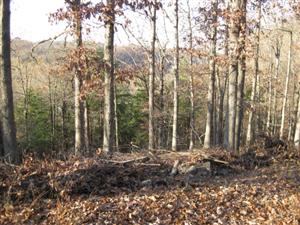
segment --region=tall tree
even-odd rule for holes
[[[297,77],[293,72],[292,74],[293,85],[292,94],[292,98],[289,104],[289,115],[290,113],[289,120],[289,128],[288,137],[288,141],[292,141],[294,140],[296,125],[297,114],[299,93],[298,94],[297,85]]]
[[[10,0],[2,0],[0,1],[1,35],[1,70],[0,74],[1,78],[1,90],[2,96],[1,109],[2,131],[4,154],[11,162],[17,164],[21,162],[21,153],[17,147],[16,138],[16,129],[14,115],[13,91],[12,86],[11,60],[11,52],[10,25]]]
[[[281,46],[282,44],[279,38],[277,36],[275,46],[274,45],[275,58],[275,71],[274,80],[273,100],[273,104],[272,109],[273,115],[272,115],[273,135],[276,134],[277,130],[277,114],[276,116],[277,110],[277,99],[278,89],[277,91],[279,72],[280,64]]]
[[[224,127],[224,108],[225,91],[227,90],[226,86],[227,87],[228,74],[226,72],[223,85],[221,85],[221,79],[219,70],[217,68],[216,75],[216,90],[218,102],[215,104],[217,105],[216,109],[216,114],[217,118],[216,119],[216,127],[215,125],[216,133],[215,143],[216,145],[220,145],[222,144],[224,132],[223,133]]]
[[[178,105],[179,101],[178,96],[179,74],[179,7],[178,0],[175,0],[174,5],[174,15],[175,19],[174,28],[175,33],[174,37],[175,43],[174,66],[174,79],[173,100],[173,116],[172,135],[172,150],[176,151],[178,146],[177,142],[178,126]]]
[[[261,11],[261,6],[262,4],[260,0],[257,3],[257,18],[256,22],[255,41],[255,49],[254,66],[254,70],[255,72],[252,85],[251,99],[251,103],[255,105],[255,104],[257,100],[257,82],[259,74],[259,62],[260,42],[260,37]],[[247,129],[246,142],[247,144],[251,144],[253,138],[254,112],[252,109],[249,114],[248,128]],[[250,107],[253,108],[255,107]]]
[[[166,51],[166,47],[164,46],[162,47],[160,47],[160,63],[159,82],[159,104],[160,114],[158,132],[158,148],[162,148],[166,146],[165,145],[166,141],[164,140],[165,138],[165,120],[164,111],[165,107],[164,100],[165,99],[164,94],[164,90],[165,84],[164,80],[165,75],[165,71]]]
[[[229,93],[228,82],[229,84],[229,75],[230,67],[226,68],[225,73],[226,81],[224,87],[225,85],[224,96],[225,100],[224,113],[224,122],[223,141],[223,147],[227,149],[229,145],[228,143],[229,139]],[[224,54],[227,60],[229,60],[229,35],[230,19],[227,15],[225,18],[226,23],[225,28],[224,47]],[[227,13],[230,11],[229,4],[230,6],[229,1],[226,1],[226,9],[225,9]]]
[[[230,16],[229,39],[230,60],[229,71],[229,77],[228,109],[228,148],[231,150],[235,150],[236,115],[237,114],[236,110],[237,106],[237,90],[238,74],[239,76],[238,69],[238,61],[240,52],[239,45],[240,21],[241,4],[243,0],[230,0]]]
[[[190,0],[187,1],[188,12],[189,32],[189,49],[190,53],[189,60],[190,69],[191,69],[189,77],[189,82],[190,102],[191,106],[190,113],[190,137],[189,150],[193,150],[194,146],[194,139],[195,119],[195,105],[194,82],[193,63],[193,39],[193,35],[192,20],[191,9]]]
[[[117,86],[115,81],[114,90],[114,118],[115,128],[114,126],[115,132],[115,147],[116,151],[119,151],[119,129],[118,122],[117,105]]]
[[[104,95],[104,110],[103,115],[104,113],[103,130],[103,150],[108,153],[113,151],[115,143],[114,138],[114,131],[115,127],[114,120],[114,84],[115,80],[114,67],[114,31],[115,15],[114,11],[115,7],[115,0],[107,0],[107,8],[106,13],[107,18],[105,22],[105,32],[104,55],[105,70]]]
[[[195,113],[195,107],[194,98],[195,100],[194,93],[194,85],[193,56],[193,51],[192,53],[193,47],[193,35],[192,22],[191,11],[190,0],[187,0],[188,14],[189,34],[189,52],[190,50],[189,63],[190,68],[189,77],[189,86],[190,108],[191,106],[190,113],[190,121],[189,134],[190,138],[189,145],[189,150],[192,150],[194,147],[194,141]]]
[[[149,146],[149,150],[153,150],[154,148],[154,136],[155,138],[154,131],[154,85],[156,62],[155,52],[156,48],[156,0],[154,0],[154,5],[150,5],[151,16],[152,35],[151,44],[151,50],[149,56],[150,65],[149,72]],[[153,11],[151,11],[152,7]]]
[[[270,133],[271,123],[272,117],[271,119],[272,113],[272,102],[273,84],[273,56],[272,49],[270,46],[269,51],[269,55],[270,53],[269,60],[269,70],[268,72],[269,76],[268,93],[268,103],[267,118],[266,129],[268,133]]]
[[[215,132],[214,126],[215,104],[215,91],[216,69],[216,55],[217,33],[217,22],[218,18],[217,14],[218,8],[218,0],[212,0],[212,11],[213,9],[212,16],[213,14],[210,41],[211,45],[210,54],[209,65],[210,69],[210,73],[209,88],[207,98],[207,105],[208,109],[207,111],[206,128],[204,144],[204,148],[208,148],[215,144],[214,143],[214,136],[215,136],[214,132]]]
[[[289,49],[288,58],[288,63],[287,68],[286,79],[284,95],[282,109],[281,118],[280,133],[280,137],[282,140],[284,133],[285,115],[286,106],[288,98],[289,83],[291,70],[291,58],[292,58],[291,54],[292,50],[293,38],[292,31],[286,31],[289,33],[290,37]]]
[[[81,68],[80,62],[75,67],[74,83],[75,109],[75,155],[83,152],[85,145],[85,136],[84,109],[84,102],[82,98],[81,94],[83,83],[83,76]],[[76,57],[80,60],[83,46],[82,37],[82,25],[81,4],[81,0],[76,0],[72,1],[68,1],[71,6],[72,12],[74,16],[75,37],[76,39]]]
[[[84,101],[84,147],[86,151],[87,154],[89,149],[90,143],[90,123],[89,119],[90,115],[88,114],[90,114],[89,105],[86,99]]]
[[[298,97],[298,106],[297,110],[296,125],[295,133],[294,138],[294,143],[295,147],[299,148],[300,144],[299,141],[300,143],[300,94]],[[298,93],[300,93],[300,85],[298,88]]]
[[[244,111],[244,89],[246,70],[246,51],[245,47],[246,43],[246,33],[247,25],[246,20],[247,4],[247,0],[242,0],[240,8],[241,12],[240,19],[240,27],[239,50],[239,56],[238,69],[239,71],[237,85],[237,106],[236,110],[235,139],[234,137],[235,142],[234,146],[237,151],[239,150],[241,139],[242,126]]]

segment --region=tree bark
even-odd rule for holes
[[[232,151],[236,151],[235,144],[235,137],[236,117],[237,111],[236,113],[237,103],[237,94],[238,70],[239,46],[239,36],[240,30],[239,19],[237,19],[238,15],[240,11],[241,0],[231,0],[230,11],[231,17],[230,21],[229,34],[229,44],[230,54],[229,77],[229,85],[228,108],[229,112],[228,119],[228,149]]]
[[[277,132],[277,114],[276,116],[277,110],[277,86],[279,73],[280,61],[281,46],[280,45],[279,40],[276,40],[276,45],[274,51],[275,49],[275,73],[274,80],[273,103],[272,112],[273,110],[272,121],[272,122],[273,127],[272,132],[274,136]]]
[[[164,109],[164,80],[165,62],[165,48],[163,49],[161,49],[160,58],[160,67],[159,86],[159,102],[160,114],[158,134],[159,135],[158,140],[158,148],[161,149],[165,147],[166,140],[165,142],[164,138],[165,140],[165,131],[164,124],[165,126]]]
[[[300,144],[299,141],[300,143],[300,84],[298,87],[298,106],[297,110],[296,125],[294,140],[294,143],[295,147],[299,148]]]
[[[14,114],[13,92],[12,85],[11,63],[10,28],[10,0],[4,0],[0,2],[1,10],[1,70],[0,74],[1,78],[1,84],[2,102],[1,104],[2,108],[1,112],[2,124],[2,134],[3,142],[4,154],[9,160],[12,163],[18,164],[21,163],[21,153],[17,147],[16,138],[16,130]]]
[[[210,73],[209,88],[207,98],[207,112],[206,127],[204,144],[204,148],[210,148],[214,143],[215,129],[214,125],[215,105],[215,90],[216,68],[216,53],[217,31],[217,18],[218,2],[217,0],[213,0],[212,2],[213,14],[212,25],[211,38],[210,36],[211,42],[210,57],[209,61]]]
[[[289,141],[293,141],[293,140],[295,136],[296,125],[297,119],[297,114],[299,98],[300,97],[299,93],[297,89],[297,78],[294,73],[293,76],[293,83],[294,81],[293,90],[293,96],[292,103],[293,103],[291,107],[292,109],[292,113],[291,111],[292,116],[291,121],[291,128],[290,134]]]
[[[227,89],[227,76],[225,77],[224,86],[222,86],[220,76],[218,71],[217,69],[216,76],[216,87],[218,95],[218,102],[217,113],[216,132],[216,137],[215,144],[218,145],[222,145],[223,138],[223,131],[225,127],[224,124],[224,108],[225,92]]]
[[[84,103],[82,98],[81,95],[82,83],[83,85],[82,77],[83,75],[81,70],[80,65],[76,65],[74,80],[75,98],[75,154],[79,154],[83,152],[84,148]],[[83,47],[82,40],[82,32],[81,15],[80,8],[81,4],[81,0],[75,0],[72,6],[75,17],[74,26],[75,24],[76,45],[77,57],[80,58],[81,56],[81,50],[79,50]]]
[[[90,146],[90,117],[89,119],[90,115],[89,106],[86,99],[85,101],[84,99],[84,142],[86,154],[90,153],[89,152]]]
[[[235,135],[235,150],[239,152],[240,145],[241,143],[242,129],[244,114],[244,90],[246,71],[246,37],[247,23],[246,19],[247,9],[247,0],[242,0],[241,5],[240,29],[239,58],[239,66],[238,64],[239,72],[238,80],[237,93],[237,107]]]
[[[226,82],[225,81],[224,94],[225,101],[224,110],[225,108],[224,115],[224,119],[223,138],[223,147],[227,149],[228,149],[228,143],[229,137],[228,139],[229,129],[229,103],[228,105],[229,97],[229,73],[229,68],[227,68],[225,72]],[[228,18],[226,18],[225,37],[225,41],[224,39],[225,45],[224,53],[226,57],[226,60],[229,60],[229,22],[230,22]],[[227,1],[227,6],[226,8],[229,13],[229,4]]]
[[[189,77],[189,85],[190,105],[190,118],[189,137],[189,150],[193,150],[194,146],[194,139],[195,119],[195,115],[194,96],[194,84],[193,65],[193,52],[192,54],[193,46],[193,35],[192,24],[191,11],[190,2],[189,0],[187,1],[188,9],[188,13],[189,33],[189,48],[190,52],[189,63],[190,68]]]
[[[297,107],[297,112],[295,120],[296,120],[295,122],[295,126],[294,143],[295,147],[299,148],[300,144],[299,142],[300,140],[300,86],[298,83],[298,96],[297,100],[298,98]]]
[[[252,105],[251,108],[249,115],[248,125],[246,139],[246,143],[247,145],[251,144],[253,139],[254,121],[254,111],[257,101],[257,87],[259,72],[259,62],[260,42],[260,38],[261,10],[261,1],[258,1],[257,16],[256,28],[255,39],[255,51],[254,66],[254,70],[255,72],[252,85],[251,102]]]
[[[149,147],[148,145],[149,150],[153,150],[154,148],[154,136],[155,138],[154,131],[154,85],[156,60],[155,56],[156,42],[156,1],[154,1],[154,5],[150,6],[153,7],[153,11],[151,20],[152,24],[152,31],[151,50],[149,56],[150,65],[149,72]]]
[[[270,56],[269,61],[270,59],[269,70],[269,78],[268,95],[268,103],[267,120],[266,129],[268,133],[269,135],[271,131],[271,123],[272,117],[271,119],[272,113],[272,102],[273,84],[273,64],[272,60],[273,60],[272,50],[270,47]]]
[[[109,153],[113,151],[115,143],[114,140],[114,125],[115,127],[114,120],[114,82],[115,78],[114,71],[114,25],[115,17],[114,12],[115,4],[115,0],[107,0],[107,4],[108,10],[107,14],[108,18],[105,25],[105,36],[104,51],[105,73],[104,97],[104,106],[103,137],[103,148],[104,152]]]
[[[288,63],[286,77],[285,89],[283,101],[281,117],[280,134],[280,139],[282,139],[284,134],[285,115],[285,113],[288,96],[289,82],[291,70],[291,57],[292,45],[293,39],[292,41],[293,35],[292,37],[292,32],[289,32],[290,36],[290,41],[288,57]]]
[[[176,151],[178,146],[177,142],[178,126],[178,105],[179,101],[178,96],[179,73],[179,30],[178,23],[179,25],[178,5],[178,0],[175,0],[174,12],[175,18],[175,23],[174,27],[175,35],[175,48],[174,67],[174,81],[173,100],[173,116],[172,135],[172,150]]]
[[[4,155],[3,141],[2,136],[2,124],[1,113],[0,115],[0,157],[3,157]]]
[[[114,89],[114,114],[115,130],[115,141],[116,151],[119,151],[119,133],[118,122],[117,105],[117,87],[115,82]]]

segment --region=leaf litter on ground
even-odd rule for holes
[[[234,155],[222,149],[197,150],[190,152],[182,152],[160,151],[153,152],[143,151],[136,153],[118,153],[108,156],[99,155],[93,158],[73,157],[65,161],[56,159],[37,160],[30,156],[26,157],[22,166],[14,166],[0,163],[0,224],[300,224],[300,162],[299,153],[292,149],[273,150],[254,147],[241,156]],[[179,161],[177,174],[170,175],[175,161]]]

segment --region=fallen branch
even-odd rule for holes
[[[123,164],[122,165],[138,162],[143,162],[141,163],[148,161],[150,159],[147,155],[146,157],[142,157],[128,160],[122,161],[111,160],[101,159],[99,160],[107,163],[119,164]]]
[[[158,167],[162,165],[158,163],[142,163],[136,162],[138,163],[134,163],[135,165],[146,166],[153,166],[153,167],[157,166]]]
[[[205,161],[207,161],[214,162],[222,164],[229,165],[229,162],[217,159],[210,157],[202,159]]]

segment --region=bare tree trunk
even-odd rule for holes
[[[246,66],[246,52],[245,48],[246,42],[246,32],[247,26],[246,22],[247,0],[242,0],[242,4],[241,8],[242,12],[240,20],[240,39],[239,50],[240,48],[239,63],[238,67],[239,69],[238,83],[237,90],[237,111],[236,115],[235,142],[235,148],[237,151],[239,150],[241,141],[242,125],[244,114],[244,86],[245,82]]]
[[[75,93],[75,154],[78,154],[83,151],[84,147],[84,109],[83,102],[81,98],[81,94],[82,80],[80,77],[81,76],[80,73],[82,72],[76,72],[76,74],[74,78],[75,84],[74,83]]]
[[[90,125],[89,114],[90,114],[89,110],[89,106],[86,99],[85,101],[84,99],[84,142],[86,154],[90,153],[89,152],[90,146]]]
[[[274,85],[273,103],[272,111],[273,111],[272,119],[273,129],[273,134],[274,136],[277,132],[277,114],[276,116],[277,110],[277,85],[279,73],[280,60],[281,46],[279,46],[279,40],[276,40],[275,53],[275,68]]]
[[[1,105],[2,121],[2,135],[3,141],[4,155],[13,163],[17,164],[21,163],[21,153],[17,147],[16,138],[16,130],[14,114],[13,92],[12,87],[11,64],[10,27],[10,0],[4,0],[0,2],[1,10],[0,8],[1,18],[1,73],[1,85],[2,101]]]
[[[236,63],[231,63],[231,71],[229,75],[229,83],[228,108],[228,146],[229,150],[235,150],[235,145],[234,147],[235,141],[236,112],[237,98],[236,92],[237,88],[238,68],[238,64]]]
[[[223,147],[227,149],[228,149],[228,145],[229,135],[228,137],[229,131],[229,103],[228,105],[229,97],[229,87],[226,86],[229,86],[229,68],[228,68],[225,73],[226,79],[224,90],[225,105],[224,106],[225,111],[224,112],[224,120],[223,139]],[[229,60],[229,19],[226,19],[225,38],[224,43],[225,41],[225,47],[224,51],[227,60],[228,58]],[[227,4],[227,11],[229,11],[229,3],[227,2],[228,6]]]
[[[99,130],[104,130],[104,98],[100,97],[102,96],[100,94],[99,105],[99,115],[97,119],[98,119]],[[99,134],[97,142],[102,143],[103,143],[103,138],[104,140],[103,133],[105,132],[99,132]],[[95,139],[97,139],[96,137]]]
[[[217,119],[216,134],[216,140],[215,144],[218,145],[222,145],[223,137],[224,139],[223,131],[225,127],[224,124],[224,110],[225,106],[224,105],[225,95],[225,91],[228,90],[227,87],[227,78],[229,77],[226,77],[224,82],[224,86],[222,87],[220,78],[219,73],[218,71],[216,74],[216,82],[218,97]]]
[[[254,66],[254,70],[255,72],[252,85],[251,102],[253,105],[251,108],[249,115],[248,125],[246,139],[246,144],[248,145],[252,144],[254,128],[253,130],[254,120],[254,110],[256,106],[257,100],[257,87],[259,72],[259,62],[260,44],[260,40],[261,20],[261,1],[258,1],[257,12],[256,30],[255,39],[255,51]]]
[[[252,84],[251,100],[251,104],[252,104],[250,109],[248,121],[248,124],[246,138],[246,144],[249,145],[252,143],[253,139],[254,120],[254,113],[256,105],[256,96],[257,78],[257,74],[255,73]]]
[[[294,140],[294,143],[295,147],[299,148],[300,144],[299,145],[300,139],[300,94],[298,96],[298,106],[297,110],[296,125]],[[300,93],[300,86],[298,88],[298,93]]]
[[[221,111],[220,107],[221,103],[221,98],[220,100],[221,95],[222,94],[220,94],[222,90],[221,91],[220,83],[219,70],[217,66],[216,67],[215,85],[215,105],[214,112],[215,110],[214,121],[214,125],[213,125],[215,130],[213,139],[214,141],[214,145],[218,146],[220,142],[219,136],[222,124],[219,124],[220,111]]]
[[[225,104],[224,109],[225,107],[224,116],[224,126],[223,143],[223,147],[227,149],[229,148],[229,142],[228,144],[229,138],[229,88],[228,86],[225,90]]]
[[[239,22],[236,21],[236,17],[239,13],[241,0],[231,1],[231,8],[230,12],[231,16],[229,32],[229,40],[230,46],[229,48],[231,52],[230,56],[229,77],[229,90],[228,103],[229,113],[228,120],[229,124],[228,129],[228,149],[236,151],[235,140],[235,135],[236,129],[235,131],[236,123],[237,94],[238,70],[239,47],[239,37],[240,29]]]
[[[193,150],[194,146],[194,138],[195,116],[194,107],[195,109],[194,102],[194,84],[193,65],[193,55],[192,51],[193,47],[193,35],[192,24],[191,11],[190,2],[189,0],[187,1],[188,9],[188,13],[189,33],[189,47],[190,53],[189,64],[190,68],[189,77],[189,84],[190,104],[190,108],[191,106],[190,113],[190,118],[189,137],[189,150]]]
[[[114,119],[114,84],[115,80],[114,69],[114,25],[115,17],[114,12],[115,4],[115,0],[107,0],[107,6],[109,9],[107,13],[107,19],[105,27],[105,36],[104,51],[105,73],[104,99],[104,113],[103,111],[104,116],[103,127],[103,150],[108,153],[112,152],[115,144],[114,139],[114,126],[115,128]]]
[[[76,65],[74,80],[75,98],[75,154],[80,154],[84,149],[84,103],[81,96],[81,91],[83,82],[82,81],[82,77],[83,75],[81,71],[80,65]],[[75,15],[76,41],[77,53],[77,57],[80,58],[80,48],[82,48],[82,32],[81,15],[80,8],[81,4],[81,0],[75,0],[72,6],[73,7],[73,11]]]
[[[2,136],[2,124],[1,113],[0,115],[0,157],[3,157],[4,155],[3,141]],[[1,104],[0,106],[1,108]]]
[[[2,100],[2,81],[3,80],[0,80],[1,81],[0,84],[0,157],[4,157],[5,152],[4,154],[3,138],[2,125],[2,104],[1,106]],[[0,3],[1,8],[2,6],[1,4],[3,3]],[[1,77],[1,73],[0,76],[1,79],[2,79]]]
[[[164,147],[166,142],[164,140],[165,136],[165,132],[164,124],[165,126],[164,109],[164,79],[165,61],[165,49],[161,49],[160,63],[160,67],[159,86],[159,94],[160,92],[159,99],[159,104],[160,112],[159,125],[158,134],[159,132],[158,143],[158,148],[161,149]]]
[[[214,136],[215,129],[214,125],[215,105],[215,88],[216,66],[216,53],[217,31],[217,18],[218,2],[217,0],[213,0],[212,3],[213,13],[211,37],[210,62],[209,60],[210,73],[209,88],[207,98],[207,108],[208,108],[207,112],[206,127],[204,144],[204,148],[210,148],[213,144],[214,146]]]
[[[262,115],[261,102],[261,78],[260,73],[258,73],[257,78],[257,83],[256,92],[257,90],[256,99],[257,97],[256,101],[258,106],[257,109],[257,113],[255,114],[256,116],[254,124],[254,128],[255,132],[261,132],[263,128],[262,120],[261,119]]]
[[[295,75],[296,74],[293,74],[294,80],[293,94],[293,98],[292,103],[293,103],[291,107],[292,109],[291,129],[289,141],[293,141],[293,140],[295,136],[295,132],[296,128],[298,107],[299,97],[300,97],[299,93],[297,89],[297,79]]]
[[[178,5],[178,0],[175,0],[174,14],[175,16],[175,24],[174,28],[175,32],[175,48],[174,67],[174,87],[173,96],[174,94],[173,105],[174,109],[173,110],[173,120],[172,139],[172,150],[176,151],[178,146],[177,142],[178,126],[178,93],[179,73],[179,30],[178,23],[179,25]]]
[[[268,133],[269,135],[270,133],[271,124],[272,106],[272,102],[273,84],[273,65],[272,58],[273,60],[272,54],[272,50],[270,47],[270,58],[269,75],[269,79],[268,96],[268,103],[267,120],[266,129]]]
[[[286,107],[287,101],[289,85],[289,82],[291,70],[291,57],[292,45],[293,39],[292,41],[293,35],[292,37],[292,32],[289,32],[290,36],[290,43],[288,57],[288,62],[286,78],[285,90],[284,95],[282,109],[281,117],[280,134],[280,139],[282,139],[284,134],[285,114]]]
[[[151,49],[149,57],[150,64],[149,73],[149,147],[148,145],[149,150],[153,150],[154,148],[154,85],[156,60],[155,56],[156,42],[156,1],[154,1],[154,5],[152,5],[153,9],[153,14],[151,19],[152,25],[152,32]]]
[[[117,87],[115,82],[114,89],[114,113],[115,111],[114,115],[115,129],[115,139],[116,151],[119,151],[119,133],[118,122],[117,105]]]
[[[239,72],[237,88],[237,105],[235,129],[235,148],[237,152],[239,150],[241,141],[242,125],[244,113],[244,89],[246,66],[245,56],[241,56],[244,58],[239,60],[241,61],[240,62],[238,66],[239,68]]]
[[[287,140],[289,141],[293,140],[291,139],[292,135],[292,129],[293,125],[292,121],[291,102],[292,102],[293,105],[294,101],[293,103],[293,98],[292,101],[289,101],[288,102],[288,135]]]
[[[297,98],[295,103],[296,88],[297,88],[296,78],[295,74],[291,72],[291,74],[292,78],[291,78],[293,85],[292,91],[292,95],[291,99],[288,104],[288,126],[288,141],[293,141],[294,137],[295,127],[295,120],[297,116],[297,106],[298,100]]]

